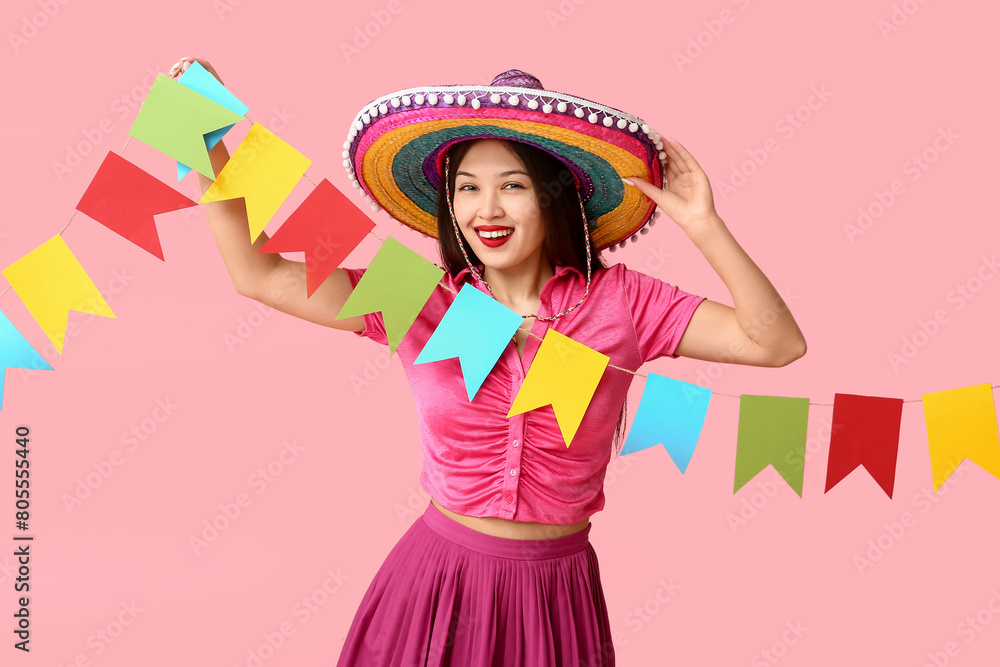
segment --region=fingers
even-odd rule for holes
[[[179,60],[178,62],[173,65],[169,72],[169,76],[176,77],[184,73],[194,60],[194,58],[184,57]]]
[[[680,171],[677,166],[678,160],[668,153],[667,160],[667,167],[666,180],[669,181],[674,179],[680,175]],[[669,144],[666,145],[669,151]]]
[[[694,158],[679,142],[668,138],[665,145],[668,156],[679,161],[682,166],[680,171],[693,171],[691,172],[703,171],[700,165]]]
[[[640,190],[645,196],[659,205],[659,197],[662,190],[654,186],[644,178],[636,176],[630,176],[629,179],[636,188]]]

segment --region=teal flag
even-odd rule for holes
[[[660,444],[664,446],[681,473],[684,473],[691,459],[705,421],[711,390],[697,385],[650,373],[647,378],[636,416],[621,452],[624,455]]]
[[[463,287],[414,362],[418,364],[458,357],[467,390],[468,397],[471,402],[484,381],[511,340],[523,318],[499,302],[467,283]]]
[[[2,403],[6,368],[18,368],[48,370],[53,370],[42,356],[38,354],[8,319],[6,315],[0,312],[0,409],[2,409]]]
[[[217,79],[198,62],[194,60],[188,68],[176,81],[220,105],[243,117],[249,108],[237,98]],[[210,132],[204,135],[207,150],[212,149],[235,124],[231,124],[224,127]],[[182,179],[191,169],[186,165],[178,162],[178,182]]]

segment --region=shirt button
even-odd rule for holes
[[[516,474],[516,469],[511,469],[510,471],[510,475],[513,476]]]
[[[514,448],[518,447],[519,443],[520,442],[516,439],[512,442]]]
[[[513,500],[512,496],[508,495],[506,498],[506,500],[508,503],[512,503],[513,501]]]

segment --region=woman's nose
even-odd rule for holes
[[[503,211],[500,202],[499,195],[496,193],[484,192],[479,209],[479,216],[485,219],[489,219],[503,215]]]

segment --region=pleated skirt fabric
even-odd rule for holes
[[[364,596],[350,628],[337,667],[604,667],[616,664],[597,557],[588,537],[592,524],[575,534],[552,539],[522,540],[490,536],[455,522],[430,503],[388,554]]]

